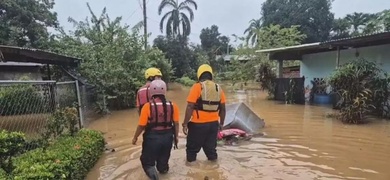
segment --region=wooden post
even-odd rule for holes
[[[51,76],[50,65],[49,64],[45,65],[47,66],[47,71],[48,75],[47,73],[48,77],[48,80],[51,80]]]
[[[143,16],[144,20],[143,18],[144,26],[144,37],[145,45],[144,43],[145,49],[146,50],[147,48],[147,44],[148,44],[147,40],[148,36],[147,38],[148,34],[147,33],[147,17],[146,4],[146,0],[143,0],[143,14],[144,18]]]
[[[336,64],[336,69],[340,68],[339,67],[340,53],[340,48],[341,47],[337,46],[337,51]]]
[[[278,78],[283,78],[283,60],[278,60]]]

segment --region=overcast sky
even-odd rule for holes
[[[195,19],[192,24],[192,32],[190,36],[190,40],[196,43],[200,43],[199,35],[202,28],[208,27],[214,24],[218,26],[221,34],[229,36],[235,34],[242,36],[244,31],[248,26],[248,22],[254,18],[259,18],[261,5],[266,0],[196,0],[199,9],[195,13]],[[67,20],[69,16],[79,21],[90,15],[86,5],[88,1],[95,14],[99,15],[102,9],[106,7],[108,13],[112,19],[118,16],[123,16],[123,23],[127,24],[131,26],[142,20],[142,0],[57,0],[54,9],[58,14],[58,18],[61,25],[67,30],[71,30],[73,27]],[[390,8],[390,0],[335,0],[332,6],[332,12],[334,12],[336,17],[341,17],[353,12],[363,12],[370,13],[377,12]],[[148,32],[153,33],[149,43],[158,35],[162,34],[159,29],[159,22],[161,18],[158,14],[157,9],[161,0],[147,0]]]

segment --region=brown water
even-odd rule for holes
[[[201,150],[197,163],[190,165],[185,163],[185,138],[180,138],[179,149],[172,151],[170,162],[170,172],[160,178],[172,180],[186,179],[203,180],[206,175],[211,179],[227,179],[231,180],[242,179],[248,180],[259,179],[291,180],[332,179],[345,179],[390,180],[390,123],[385,121],[377,121],[364,125],[343,125],[339,121],[325,118],[326,113],[333,112],[330,108],[326,107],[295,105],[287,105],[265,100],[267,95],[259,91],[246,91],[230,92],[226,89],[228,103],[239,102],[244,102],[266,122],[266,127],[261,131],[266,134],[262,137],[255,137],[251,141],[242,143],[238,146],[226,146],[218,147],[219,163],[209,163]],[[142,170],[139,159],[142,139],[134,146],[130,144],[135,130],[138,116],[136,109],[116,112],[93,123],[91,128],[103,131],[110,148],[115,148],[116,152],[106,152],[88,176],[87,180],[109,180],[113,179],[142,180],[147,179]],[[175,86],[173,91],[168,91],[168,97],[179,105],[181,112],[181,119],[183,118],[188,90]]]

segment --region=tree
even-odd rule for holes
[[[373,15],[365,13],[359,13],[355,12],[352,14],[348,14],[345,18],[349,23],[352,27],[351,27],[353,30],[352,34],[357,35],[362,31],[360,31],[362,27],[363,26],[367,25],[368,22],[376,16],[374,15]]]
[[[299,26],[292,26],[289,28],[282,28],[282,26],[278,25],[271,25],[267,27],[264,27],[257,32],[257,35],[259,40],[258,49],[276,48],[280,47],[297,45],[302,43],[306,37],[306,35],[302,33],[298,30]]]
[[[163,9],[171,7],[171,10],[166,13],[162,18],[160,22],[160,29],[162,33],[165,25],[166,36],[169,37],[175,37],[179,35],[186,37],[191,34],[191,22],[192,22],[194,18],[194,14],[192,7],[196,10],[197,10],[197,3],[193,0],[185,0],[179,4],[178,0],[162,0],[158,8],[158,14],[161,15],[163,10]],[[190,14],[189,15],[185,14],[184,11],[185,11]],[[181,32],[180,29],[180,25],[181,27]]]
[[[314,1],[302,0],[268,0],[262,4],[261,12],[263,21],[263,27],[266,27],[272,24],[276,25],[277,24],[284,28],[288,28],[294,25],[300,25],[299,30],[303,33],[307,35],[306,40],[305,38],[304,43],[316,42],[321,41],[328,39],[334,18],[334,14],[330,12],[331,6],[331,0],[318,0]]]
[[[349,22],[344,18],[339,18],[334,20],[330,35],[331,37],[331,39],[335,39],[344,38],[350,37],[350,28],[351,26]]]
[[[38,48],[43,48],[43,49],[48,47],[47,42],[49,39],[49,34],[46,27],[52,27],[56,28],[58,25],[57,18],[57,14],[51,11],[54,5],[54,0],[0,0],[0,44],[20,46],[25,47],[23,46]]]
[[[262,25],[261,23],[261,19],[253,19],[248,23],[250,23],[249,27],[244,31],[244,34],[247,34],[246,39],[246,43],[249,44],[248,42],[251,41],[251,46],[256,45],[257,41],[257,34],[256,32],[260,29]]]
[[[135,32],[128,33],[129,26],[121,26],[121,17],[118,17],[113,20],[109,17],[104,8],[100,16],[95,15],[87,4],[92,17],[79,22],[69,17],[69,21],[73,23],[76,30],[69,33],[62,31],[58,38],[52,45],[53,51],[74,56],[79,57],[83,60],[80,67],[79,72],[81,76],[86,77],[89,83],[95,85],[98,90],[98,94],[102,96],[98,103],[102,111],[107,110],[104,103],[102,107],[102,102],[106,102],[108,96],[112,97],[109,106],[119,109],[130,107],[134,107],[135,97],[136,91],[145,81],[143,73],[145,70],[153,65],[157,65],[164,72],[164,76],[169,76],[170,69],[170,64],[164,57],[163,53],[156,49],[143,50],[143,36]]]
[[[209,52],[213,52],[215,54],[219,55],[227,53],[228,51],[232,53],[233,49],[229,44],[230,40],[227,36],[223,36],[219,33],[218,26],[214,25],[213,25],[209,28],[202,28],[200,36],[202,49]]]
[[[161,50],[165,54],[165,58],[169,59],[171,61],[173,69],[174,69],[174,75],[176,78],[180,78],[184,76],[193,76],[194,74],[194,70],[190,67],[190,62],[195,61],[196,61],[196,57],[194,52],[187,46],[187,43],[185,39],[179,38],[169,38],[162,36],[158,36],[154,41],[154,47],[156,47]]]

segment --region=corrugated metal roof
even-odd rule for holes
[[[387,35],[390,39],[390,31],[384,31],[386,32],[381,32],[369,34],[360,35],[347,38],[344,38],[331,40],[320,42],[305,44],[293,46],[289,46],[277,48],[267,49],[262,50],[258,50],[255,52],[262,53],[269,53],[274,52],[289,51],[299,50],[312,49],[319,48],[323,47],[327,45],[330,45],[338,43],[346,43],[349,41],[365,39],[373,38],[376,37],[376,38],[381,37],[387,37]]]
[[[346,40],[350,40],[355,39],[368,37],[373,36],[388,34],[390,35],[390,31],[382,31],[384,32],[380,32],[365,34],[354,36],[349,37],[345,38],[341,38],[337,39],[329,40],[321,42],[321,44],[325,44],[329,43],[342,41]]]
[[[25,62],[39,63],[46,64],[52,64],[63,65],[78,66],[78,65],[81,60],[81,59],[74,57],[59,54],[44,50],[37,49],[31,48],[20,47],[12,46],[0,45],[0,51],[2,55],[2,61]]]
[[[274,52],[281,51],[291,50],[302,49],[309,48],[318,46],[321,44],[318,42],[316,43],[304,44],[292,46],[289,46],[277,48],[268,49],[258,50],[255,52],[262,53]]]
[[[16,49],[28,51],[34,52],[43,53],[59,56],[65,57],[71,59],[81,60],[82,59],[70,56],[54,53],[50,51],[38,49],[22,47],[13,46],[1,45],[0,44],[0,48]]]

